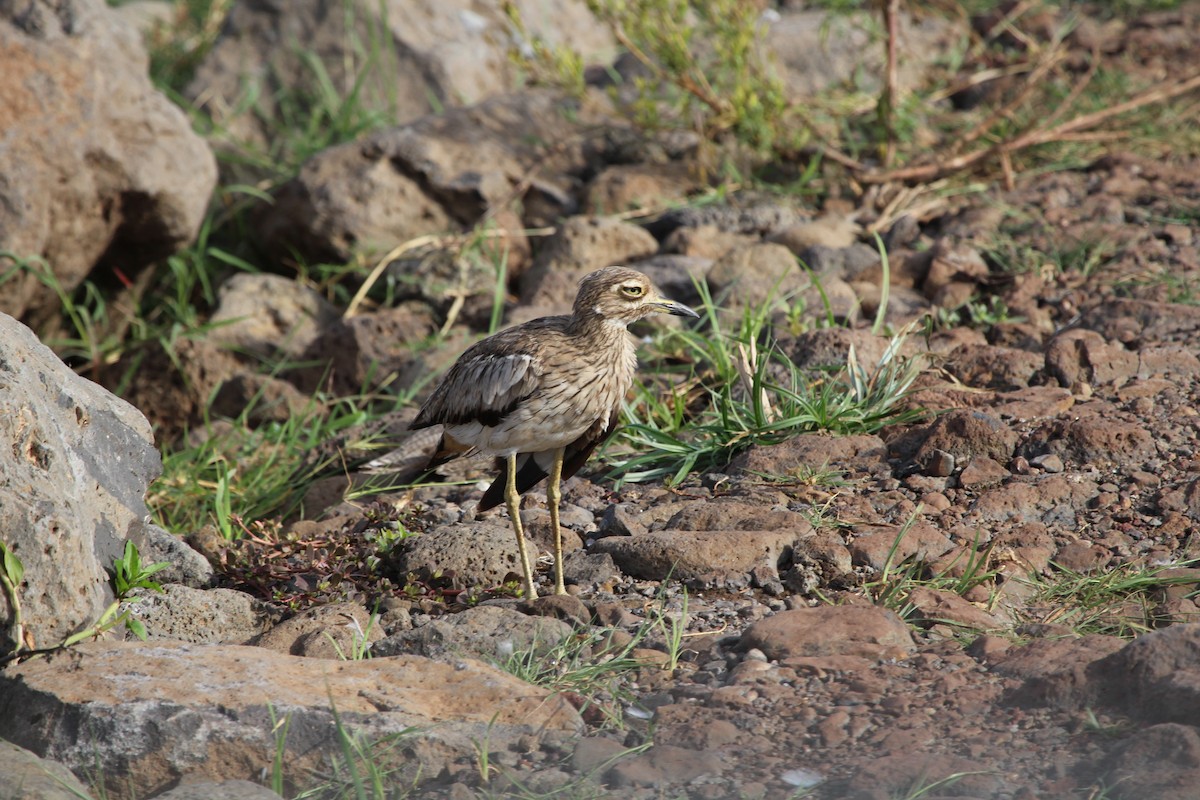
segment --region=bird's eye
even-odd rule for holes
[[[627,286],[622,286],[620,290],[623,295],[630,298],[637,298],[643,296],[646,290],[642,286],[636,285],[625,285]]]

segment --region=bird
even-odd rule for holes
[[[419,409],[410,429],[443,425],[441,438],[426,468],[431,470],[458,456],[494,455],[498,474],[480,499],[479,512],[505,503],[517,538],[526,600],[538,598],[519,513],[519,497],[548,477],[547,500],[554,539],[555,593],[565,594],[559,509],[562,480],[575,474],[598,446],[616,430],[622,403],[637,370],[636,341],[626,326],[656,313],[698,318],[696,310],[664,297],[644,273],[622,266],[610,266],[590,272],[581,278],[571,314],[537,318],[494,333],[466,349],[448,370]]]

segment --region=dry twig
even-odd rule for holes
[[[856,176],[864,183],[873,184],[895,182],[925,182],[973,167],[992,157],[1004,159],[1021,150],[1057,141],[1077,140],[1087,130],[1128,112],[1150,105],[1163,102],[1200,88],[1200,73],[1170,84],[1157,86],[1138,94],[1126,101],[1098,111],[1077,116],[1063,123],[1049,127],[1039,127],[997,144],[936,162],[889,170],[863,172]]]

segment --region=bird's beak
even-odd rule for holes
[[[699,314],[691,308],[683,304],[667,300],[658,300],[651,304],[655,310],[663,313],[667,313],[676,316],[689,316],[695,318],[699,318]]]

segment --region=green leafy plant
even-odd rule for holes
[[[788,103],[783,84],[764,54],[759,6],[737,0],[588,0],[588,8],[603,24],[607,24],[622,47],[638,61],[645,74],[633,78],[634,100],[622,109],[643,129],[696,128],[708,139],[720,139],[728,135],[760,156],[782,149],[794,150],[807,140],[807,129]],[[529,33],[512,3],[505,5],[519,38],[527,48],[513,56],[534,79],[555,84],[578,96],[584,92],[582,59],[567,48],[552,47]]]
[[[986,329],[999,324],[1024,321],[1023,317],[1012,315],[1003,299],[994,295],[985,300],[978,296],[973,297],[963,304],[953,309],[938,307],[930,321],[931,327],[944,330],[964,325],[979,329]]]
[[[21,561],[9,547],[0,544],[3,558],[0,580],[16,613],[18,637],[15,649],[0,659],[0,663],[53,652],[67,648],[87,639],[95,638],[121,625],[142,640],[148,636],[144,624],[132,614],[131,605],[140,601],[140,597],[134,594],[135,590],[162,591],[162,586],[150,579],[152,575],[170,566],[167,562],[143,564],[136,546],[127,539],[122,555],[113,561],[112,582],[115,598],[94,623],[51,647],[39,649],[25,648],[20,619],[19,586],[25,572]]]
[[[122,556],[113,561],[113,585],[116,599],[105,611],[93,628],[76,634],[64,641],[63,646],[68,647],[76,642],[95,637],[112,628],[123,625],[140,639],[144,640],[148,637],[144,624],[134,616],[129,608],[118,614],[122,604],[127,606],[139,602],[141,598],[132,593],[138,589],[161,592],[163,586],[150,579],[152,575],[170,566],[166,561],[143,565],[138,550],[131,540],[126,540]]]
[[[11,636],[14,645],[14,649],[18,650],[24,646],[25,640],[20,598],[20,587],[24,577],[24,566],[21,560],[9,546],[0,541],[0,584],[3,588],[12,611]]]
[[[114,561],[113,583],[117,599],[128,600],[135,589],[144,589],[152,591],[162,591],[161,585],[150,580],[150,576],[170,566],[168,562],[159,562],[147,565],[142,564],[138,550],[132,541],[126,540],[123,555]]]

